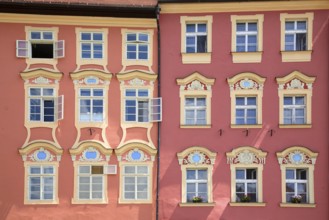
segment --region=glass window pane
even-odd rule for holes
[[[207,30],[207,25],[205,24],[198,24],[198,32],[203,32],[204,34]]]
[[[40,96],[41,94],[41,89],[39,88],[30,88],[30,95],[33,96]]]
[[[41,39],[41,32],[31,32],[31,39]]]
[[[247,169],[246,172],[247,179],[255,179],[253,180],[257,179],[257,170],[255,169]]]
[[[139,41],[146,41],[147,43],[148,39],[148,34],[139,34]]]
[[[148,90],[144,90],[140,89],[138,91],[138,96],[141,97],[148,97]]]
[[[236,192],[243,192],[244,193],[245,192],[244,183],[236,183]]]
[[[127,174],[132,174],[136,173],[135,169],[136,171],[136,167],[134,166],[125,166],[124,169],[124,173]]]
[[[294,187],[294,183],[286,183],[286,192],[294,192],[295,191]]]
[[[186,188],[187,192],[196,192],[196,183],[187,183],[187,190]]]
[[[198,170],[198,179],[201,180],[207,180],[207,170]]]
[[[246,23],[237,23],[236,25],[237,31],[245,31],[246,29]]]
[[[81,39],[84,40],[91,40],[91,33],[81,33]]]
[[[205,192],[206,194],[207,190],[207,183],[199,183],[198,186],[198,192],[204,193]]]
[[[102,41],[102,38],[103,34],[101,33],[93,33],[93,40],[97,40]]]
[[[126,96],[136,96],[136,90],[132,89],[127,89],[125,93]]]
[[[195,32],[195,24],[186,24],[186,32],[188,33]]]
[[[307,180],[307,170],[303,169],[297,169],[296,172],[296,179],[305,180]]]
[[[137,166],[137,173],[140,174],[147,174],[148,172],[148,167],[146,166]]]
[[[248,31],[257,31],[257,23],[249,23],[248,26]]]
[[[187,174],[185,175],[187,175],[187,179],[196,179],[196,170],[187,170]]]
[[[91,173],[91,169],[90,166],[79,166],[79,173],[82,174],[90,174]]]
[[[236,97],[236,105],[244,105],[244,104],[245,100],[244,102],[245,98],[243,97]]]
[[[256,97],[247,97],[247,105],[256,105]]]
[[[289,169],[287,169],[286,172],[286,179],[294,179],[295,178],[294,175],[295,174],[295,170]]]
[[[256,183],[247,183],[247,189],[248,193],[255,193],[257,188],[256,185]]]
[[[197,36],[197,52],[199,53],[203,53],[207,52],[207,36]]]
[[[292,105],[293,103],[293,97],[284,97],[284,105]]]
[[[304,105],[304,97],[295,97],[295,104],[298,105]]]
[[[41,167],[30,167],[30,174],[40,174],[41,172]]]
[[[127,41],[136,41],[137,37],[136,39],[136,34],[130,33],[131,34],[127,34]]]
[[[241,169],[237,169],[236,172],[236,179],[245,179],[245,170]]]
[[[286,21],[285,24],[285,30],[294,30],[294,26],[295,22],[293,21]]]
[[[297,21],[297,30],[306,30],[306,21]]]

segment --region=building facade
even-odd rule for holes
[[[217,219],[226,220],[249,219],[328,219],[328,125],[328,12],[328,1],[274,1],[268,2],[170,1],[164,0],[160,2],[161,54],[161,95],[163,99],[163,120],[161,124],[160,165],[160,219],[180,220],[187,219]]]
[[[157,57],[157,24],[155,14],[155,1],[125,3],[96,1],[84,2],[29,2],[14,1],[1,3],[0,27],[7,32],[1,37],[3,50],[1,62],[5,76],[1,86],[3,104],[1,110],[1,130],[3,157],[1,173],[1,210],[0,219],[155,219],[157,134],[157,122],[161,120],[161,100],[157,96],[157,78],[158,72]]]

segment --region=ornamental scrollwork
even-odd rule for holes
[[[40,162],[50,162],[54,161],[54,155],[53,155],[47,150],[41,147],[40,149],[36,150],[33,154],[29,155],[29,157],[31,161]]]
[[[143,80],[138,78],[134,78],[134,79],[128,81],[128,84],[131,86],[144,86],[146,82]]]
[[[249,150],[246,149],[232,156],[228,156],[227,160],[228,164],[265,164],[265,155],[263,156],[256,154],[253,152]]]
[[[80,158],[79,157],[79,161],[91,161],[95,162],[102,161],[104,160],[99,151],[93,147],[89,147],[83,151]]]
[[[126,156],[125,158],[127,161],[136,162],[142,162],[148,160],[149,158],[145,153],[137,148],[134,149],[129,151]]]

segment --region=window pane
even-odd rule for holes
[[[136,41],[137,37],[136,39],[136,34],[127,34],[127,41]]]
[[[285,24],[285,30],[294,30],[294,24],[296,24],[292,21],[286,21]]]
[[[140,174],[147,174],[148,172],[148,167],[146,166],[137,166],[137,173]]]
[[[256,191],[256,183],[247,183],[247,189],[248,193],[255,193]]]
[[[198,170],[198,179],[201,180],[207,180],[207,170]]]
[[[307,191],[307,184],[305,183],[297,183],[297,193],[300,194],[305,194]]]
[[[93,33],[93,40],[97,40],[102,41],[102,33]]]
[[[294,170],[288,169],[286,171],[286,179],[294,179],[295,178],[294,175],[295,174]]]
[[[50,166],[51,167],[43,167],[43,173],[46,174],[53,174],[54,172],[54,168]]]
[[[286,183],[286,192],[294,192],[295,191],[294,187],[294,183]]]
[[[284,97],[284,105],[292,105],[293,103],[293,97]]]
[[[147,43],[148,39],[148,34],[139,34],[139,41],[146,41]]]
[[[79,166],[79,173],[82,174],[90,174],[90,166]]]
[[[241,170],[240,169],[236,170],[236,179],[245,179],[245,170]]]
[[[199,183],[198,186],[198,192],[205,193],[207,192],[207,183]]]
[[[41,172],[41,167],[30,167],[30,174],[40,174]]]
[[[186,31],[187,33],[194,32],[195,32],[195,24],[186,24]]]
[[[207,25],[205,24],[198,24],[198,32],[204,32],[204,34],[207,30]]]
[[[207,52],[207,36],[197,36],[197,52],[199,53],[203,53]]]
[[[41,94],[41,89],[39,88],[30,88],[30,95],[33,96],[40,96]]]
[[[307,170],[303,169],[297,169],[296,172],[296,179],[305,180],[307,180]]]
[[[136,90],[132,90],[128,89],[130,90],[126,90],[125,95],[128,96],[136,96]]]
[[[297,30],[306,30],[306,21],[297,21]]]
[[[256,169],[249,169],[245,170],[248,172],[246,172],[247,176],[247,179],[257,179],[257,173]]]
[[[135,169],[137,168],[134,166],[125,166],[124,169],[124,173],[127,174],[132,174],[136,173]]]
[[[187,179],[196,179],[196,170],[187,170],[187,174],[185,175],[187,175]]]
[[[257,31],[257,23],[249,23],[248,26],[248,31]]]
[[[41,39],[41,32],[31,32],[31,39]]]
[[[247,97],[247,105],[256,105],[256,97]]]
[[[244,99],[245,101],[244,97],[236,97],[236,105],[244,105]]]
[[[148,97],[148,90],[140,90],[142,89],[138,90],[138,96],[141,97]]]
[[[245,192],[244,185],[244,183],[236,183],[236,192]]]
[[[133,177],[125,177],[124,180],[125,184],[134,184],[135,182],[135,178]]]
[[[43,39],[48,40],[52,40],[53,39],[53,35],[52,32],[43,32]]]
[[[247,117],[256,117],[256,109],[247,109]]]
[[[237,23],[236,25],[237,31],[245,31],[246,29],[246,24],[244,23]]]
[[[196,192],[196,183],[187,183],[187,190],[186,188],[187,192]]]
[[[304,97],[295,97],[295,104],[298,105],[304,105]]]

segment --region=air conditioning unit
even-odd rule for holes
[[[117,165],[104,165],[104,169],[103,170],[104,174],[114,175],[117,174]]]

